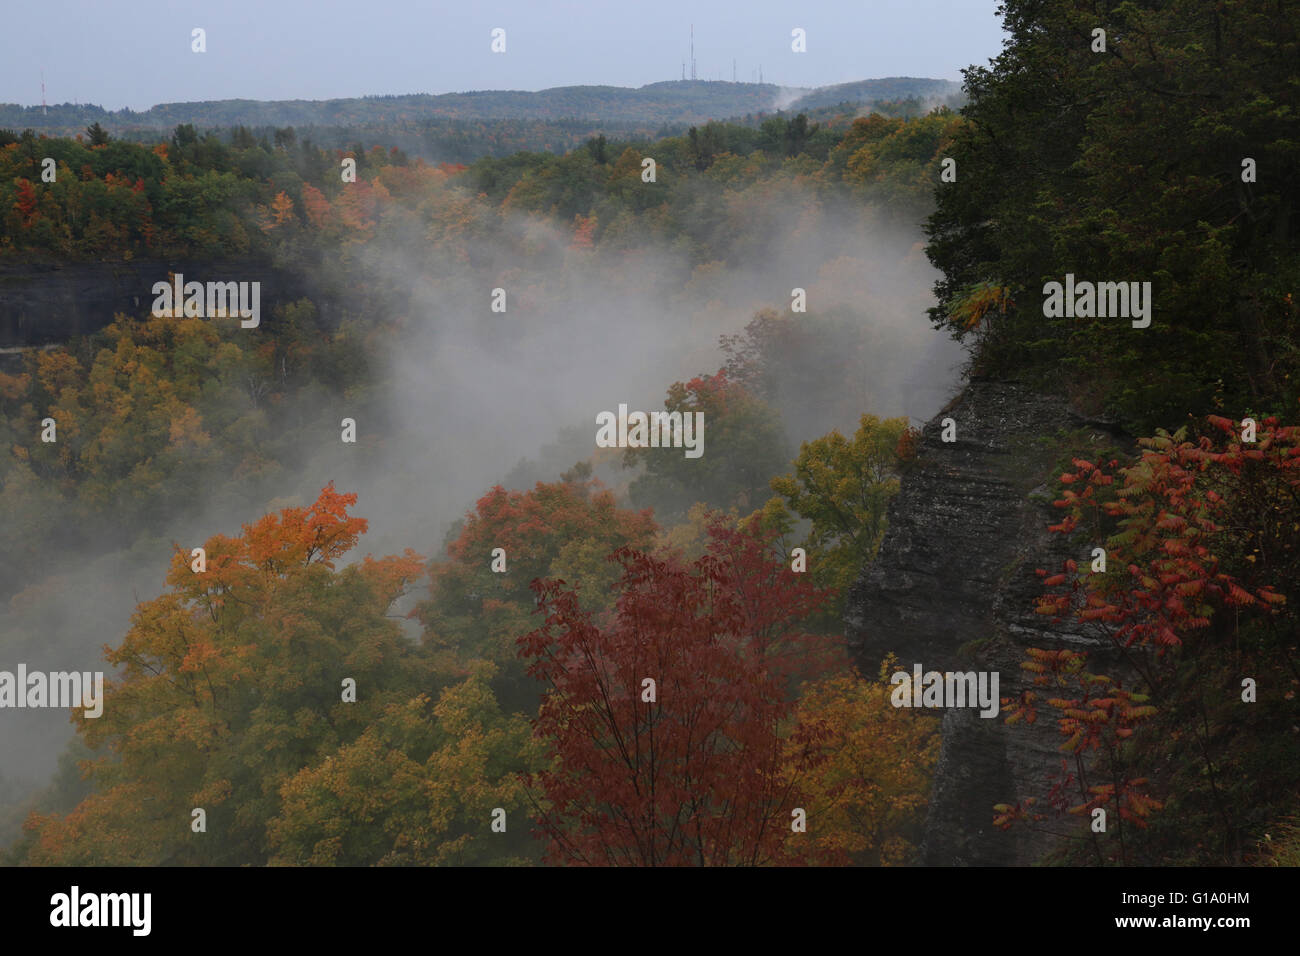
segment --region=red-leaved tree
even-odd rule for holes
[[[520,639],[521,655],[531,660],[529,672],[549,686],[534,727],[549,742],[553,765],[535,779],[546,799],[538,814],[551,862],[585,865],[757,865],[809,861],[811,842],[792,839],[792,813],[799,807],[798,768],[789,766],[789,753],[816,753],[816,746],[789,747],[800,732],[785,733],[791,711],[791,664],[802,653],[815,653],[821,639],[799,633],[795,624],[825,599],[806,579],[777,564],[762,537],[714,524],[707,553],[692,564],[624,548],[613,556],[624,568],[614,617],[604,626],[580,606],[575,592],[559,580],[534,583],[546,623]]]
[[[1197,691],[1188,676],[1224,667],[1234,676],[1267,674],[1269,692],[1276,694],[1288,671],[1295,676],[1294,616],[1280,587],[1291,589],[1300,574],[1300,429],[1269,417],[1258,422],[1209,416],[1202,434],[1192,441],[1186,429],[1142,439],[1143,454],[1127,466],[1076,459],[1060,480],[1067,487],[1056,504],[1068,513],[1051,531],[1086,536],[1090,545],[1100,544],[1087,571],[1068,559],[1056,575],[1038,570],[1048,589],[1037,610],[1058,620],[1071,618],[1116,648],[1138,676],[1145,693],[1126,691],[1111,677],[1086,672],[1081,653],[1030,648],[1023,668],[1035,674],[1034,686],[1050,688],[1044,701],[1032,690],[1003,703],[1008,722],[1033,722],[1042,704],[1056,713],[1063,751],[1073,756],[1048,798],[1058,811],[1083,816],[1104,808],[1120,823],[1109,858],[1126,860],[1123,823],[1145,828],[1149,813],[1162,807],[1132,757],[1135,730],[1159,717],[1170,748],[1184,735],[1194,744],[1215,820],[1223,826],[1225,847],[1240,839],[1223,768],[1243,746],[1218,747],[1234,733],[1250,738],[1243,711],[1234,708],[1241,686]],[[1017,820],[1044,820],[1029,800],[995,806],[995,823],[1004,828]],[[1090,840],[1102,858],[1100,840]]]

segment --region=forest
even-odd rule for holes
[[[736,306],[721,301],[755,259],[776,255],[799,227],[841,230],[868,219],[882,229],[917,218],[957,116],[946,111],[910,120],[874,117],[827,127],[799,115],[752,125],[712,123],[640,147],[596,136],[568,154],[526,153],[464,165],[431,165],[392,149],[326,151],[282,129],[266,144],[238,128],[221,137],[182,126],[154,146],[117,141],[96,127],[74,140],[5,135],[5,256],[41,260],[261,258],[298,271],[330,267],[370,293],[377,311],[328,325],[306,299],[263,321],[266,336],[211,319],[122,315],[94,336],[26,354],[5,376],[5,512],[24,515],[5,540],[6,649],[33,654],[50,617],[67,614],[68,587],[109,588],[104,569],[165,576],[171,590],[134,608],[106,705],[123,724],[88,723],[37,806],[10,810],[11,860],[34,863],[304,863],[737,862],[902,860],[915,836],[935,720],[903,718],[890,707],[878,674],[852,679],[831,637],[845,582],[878,545],[909,422],[860,412],[894,390],[887,376],[863,375],[881,347],[909,355],[924,330],[865,328],[856,320],[853,260],[808,251],[810,295],[824,304],[795,325],[769,304],[735,327]],[[578,288],[641,303],[676,285],[679,336],[722,357],[718,366],[654,388],[664,409],[706,416],[709,453],[699,462],[594,447],[594,431],[573,414],[539,461],[504,458],[496,485],[468,494],[472,509],[448,523],[449,504],[423,487],[400,491],[402,503],[427,512],[388,519],[418,534],[389,559],[351,557],[369,526],[344,474],[364,474],[332,423],[343,404],[362,423],[368,451],[413,471],[436,466],[401,451],[430,443],[393,408],[391,356],[414,348],[510,355],[579,345],[598,315],[546,335],[540,329]],[[658,740],[656,755],[621,767],[600,803],[670,768],[687,779],[763,780],[764,795],[717,794],[719,834],[704,853],[684,836],[696,797],[682,790],[674,807],[654,808],[678,836],[650,851],[624,820],[601,825],[572,856],[529,834],[531,817],[568,841],[579,807],[546,811],[565,791],[565,770],[529,725],[562,717],[559,701],[590,689],[552,686],[553,711],[539,709],[554,647],[521,657],[524,636],[544,625],[536,610],[600,616],[607,671],[588,675],[597,686],[620,685],[626,634],[642,631],[646,573],[678,575],[685,610],[709,588],[757,589],[696,626],[697,645],[675,647],[684,618],[655,625],[665,653],[682,654],[659,690],[718,725],[706,741],[611,710],[613,728]],[[413,316],[429,299],[460,305],[484,295],[508,257],[509,324],[427,329]],[[804,848],[788,845],[766,820],[785,806],[850,827]],[[199,851],[188,825],[168,838],[168,805],[184,794],[225,836]],[[420,242],[416,274],[436,288],[415,303],[392,291],[393,254]],[[340,809],[382,782],[380,821],[365,833],[336,832],[357,815]],[[207,570],[195,575],[184,547],[160,570],[153,554],[174,545],[177,527],[202,535]],[[286,504],[240,526],[201,530],[217,511],[253,514],[267,502]],[[838,378],[808,387],[809,371],[828,362],[862,383],[846,393]],[[739,657],[748,659],[744,682],[728,668],[695,686],[685,676]],[[570,738],[570,775],[603,740]],[[389,610],[404,592],[423,594],[400,627]],[[660,168],[657,194],[642,189],[642,149]],[[624,343],[653,345],[659,330],[624,328]],[[33,441],[48,413],[59,422],[58,442]],[[50,155],[59,171],[52,189],[41,188],[40,160]],[[506,839],[480,823],[498,807],[507,815]],[[814,201],[785,224],[783,202],[807,194]],[[867,761],[888,778],[869,785],[851,774]],[[898,739],[889,755],[869,747],[883,732]],[[758,736],[738,752],[725,742],[738,731]],[[903,294],[884,287],[872,294],[884,309]],[[810,570],[804,580],[790,570],[796,546]],[[85,561],[90,569],[73,583],[59,570]],[[357,164],[354,184],[335,172],[349,158]],[[534,594],[543,581],[582,590]],[[344,677],[358,687],[355,703],[341,699]]]
[[[344,127],[362,123],[382,131],[405,123],[456,120],[496,123],[508,121],[594,121],[607,130],[610,125],[635,124],[653,129],[666,124],[698,124],[714,119],[766,112],[779,92],[784,92],[792,113],[852,103],[852,108],[904,101],[942,100],[958,95],[957,85],[948,81],[894,76],[812,89],[783,90],[774,84],[685,80],[654,83],[635,89],[607,86],[560,87],[534,92],[486,90],[459,93],[371,96],[323,101],[265,101],[238,100],[159,104],[146,111],[106,110],[97,106],[65,103],[43,108],[0,103],[0,127],[71,136],[97,123],[119,137],[149,131],[155,136],[188,123],[206,131],[238,127]]]
[[[1093,437],[1062,449],[1050,479],[1054,535],[1093,559],[1040,568],[1035,613],[1091,632],[1118,656],[1028,647],[1021,667],[1036,688],[1001,701],[1005,725],[1056,728],[1061,772],[1051,787],[986,807],[991,827],[1059,827],[1048,863],[1093,865],[1300,864],[1296,585],[1300,582],[1300,374],[1294,294],[1300,273],[1300,12],[1273,3],[1128,2],[1106,14],[1107,52],[1093,51],[1094,5],[1006,0],[1003,54],[965,72],[964,106],[923,110],[895,83],[880,110],[841,107],[835,87],[794,110],[704,121],[680,102],[554,131],[577,114],[568,101],[523,119],[477,114],[424,140],[397,104],[357,100],[329,117],[193,111],[164,132],[115,132],[106,113],[73,136],[0,129],[0,263],[147,263],[167,282],[173,261],[264,262],[365,302],[328,318],[310,296],[282,305],[253,331],[232,318],[121,313],[93,334],[0,357],[0,660],[105,671],[103,716],[72,712],[72,735],[31,713],[0,714],[16,730],[0,764],[0,859],[11,865],[911,865],[918,862],[943,737],[941,714],[891,705],[891,676],[914,658],[853,659],[842,637],[851,590],[887,544],[893,503],[965,380],[1015,381],[1075,410]],[[1068,275],[1152,284],[1152,323],[1047,314],[1043,285]],[[596,416],[620,406],[704,417],[707,450],[596,447]],[[1099,808],[1118,822],[1113,840],[1088,827]]]

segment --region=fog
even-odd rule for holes
[[[887,225],[866,209],[828,207],[795,187],[774,187],[726,221],[744,221],[743,232],[718,238],[719,260],[693,266],[689,249],[627,237],[621,250],[571,250],[572,235],[533,218],[512,214],[486,233],[454,245],[407,241],[366,245],[352,261],[372,282],[410,294],[402,328],[377,355],[377,391],[345,398],[317,392],[316,424],[300,436],[304,465],[280,474],[273,499],[243,500],[216,492],[164,538],[138,541],[129,528],[53,578],[33,584],[2,609],[0,669],[106,671],[101,648],[120,644],[137,603],[160,595],[173,541],[188,549],[215,533],[232,534],[270,509],[311,502],[327,482],[360,496],[353,512],[371,523],[355,555],[396,553],[408,547],[436,558],[448,529],[493,485],[549,480],[594,452],[595,416],[603,410],[661,408],[669,384],[718,371],[724,360],[718,336],[739,333],[760,308],[775,309],[793,323],[806,318],[790,311],[792,288],[806,289],[809,317],[832,308],[849,311],[870,345],[852,359],[857,373],[834,385],[842,401],[801,406],[798,415],[781,409],[793,448],[836,427],[850,435],[861,413],[928,420],[954,392],[963,351],[931,328],[925,313],[937,274],[923,258],[920,232]],[[0,806],[46,785],[73,730],[65,710],[6,710],[0,723]],[[358,444],[341,443],[337,423],[346,416],[357,420]],[[493,313],[489,307],[494,287],[506,289],[506,313]],[[598,472],[616,487],[631,477],[606,465]],[[0,818],[0,846],[13,838],[16,821]],[[827,385],[812,367],[806,370],[810,390]],[[716,202],[743,201],[724,190]],[[6,582],[6,594],[32,583]],[[706,421],[704,455],[713,453]]]

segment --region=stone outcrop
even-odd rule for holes
[[[846,636],[861,671],[874,674],[886,653],[894,652],[908,671],[918,662],[927,670],[986,670],[1000,673],[1000,697],[1015,697],[1028,683],[1020,666],[1026,646],[1084,649],[1090,652],[1090,667],[1112,673],[1118,665],[1109,646],[1034,611],[1035,598],[1044,592],[1035,568],[1057,569],[1067,556],[1084,563],[1091,551],[1046,530],[1062,516],[1052,505],[1057,467],[1068,462],[1067,449],[1128,446],[1104,425],[1072,413],[1059,398],[1042,395],[1016,383],[975,380],[924,428],[915,461],[890,507],[889,526],[876,560],[865,568],[847,597]],[[921,862],[931,865],[1031,864],[1053,848],[1053,838],[1025,828],[1003,832],[992,826],[993,804],[1044,792],[1047,773],[1060,767],[1059,740],[1053,720],[1007,726],[1001,717],[981,718],[977,709],[950,709],[944,713],[942,745],[927,820]],[[941,441],[941,421],[950,417],[956,424],[956,442]]]
[[[166,280],[169,271],[182,273],[188,281],[260,281],[260,305],[264,321],[269,321],[274,307],[306,296],[313,299],[327,324],[340,305],[338,293],[290,271],[269,267],[263,262],[231,262],[134,260],[113,262],[64,263],[42,262],[0,262],[0,349],[62,343],[73,337],[88,335],[109,324],[117,312],[141,316],[151,309],[153,283]]]

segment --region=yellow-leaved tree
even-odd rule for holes
[[[891,705],[889,675],[896,663],[891,659],[883,663],[878,680],[866,680],[854,674],[839,674],[806,686],[795,715],[801,732],[792,736],[789,765],[804,767],[798,778],[807,816],[806,833],[790,833],[789,840],[809,842],[822,853],[842,852],[859,865],[897,865],[910,861],[919,839],[939,745],[939,717],[920,711]]]

